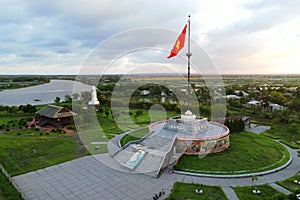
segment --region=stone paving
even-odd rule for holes
[[[233,200],[238,199],[231,187],[242,186],[248,186],[252,185],[251,178],[218,178],[200,177],[176,174],[170,174],[168,169],[158,178],[136,173],[131,173],[120,165],[107,153],[93,156],[88,156],[43,169],[31,172],[13,177],[12,180],[22,193],[25,199],[56,200],[66,199],[71,200],[81,199],[90,200],[108,199],[113,200],[123,199],[128,200],[136,200],[153,199],[153,196],[163,189],[167,193],[161,199],[167,198],[175,182],[195,183],[199,183],[212,186],[221,186],[228,197]],[[283,170],[267,175],[259,176],[255,184],[269,184],[277,181],[284,180],[298,173],[300,166],[300,159],[297,155],[297,151],[287,147],[293,159],[292,163]],[[283,193],[288,193],[288,191],[284,191],[276,185],[272,184],[270,185]]]
[[[247,125],[245,128],[246,131],[252,132],[258,134],[259,134],[265,131],[270,129],[272,127],[268,126],[259,125],[255,124],[251,124],[250,127],[250,129]]]
[[[269,185],[275,189],[281,192],[286,195],[288,195],[292,193],[292,192],[286,189],[275,183],[270,183]]]
[[[114,170],[104,164],[99,160],[105,161],[111,157],[104,153],[100,158],[96,156],[89,156],[39,170],[13,177],[13,181],[21,191],[26,199],[41,199],[45,200],[50,199],[107,199],[150,199],[163,188],[166,193],[165,196],[166,198],[175,182],[198,183],[215,186],[221,186],[225,188],[224,192],[231,197],[232,195],[228,188],[232,186],[246,186],[252,184],[251,178],[226,178],[228,179],[199,177],[175,174],[169,174],[167,169],[159,178],[155,178],[141,174],[136,174],[120,171],[116,165]],[[258,177],[256,184],[272,183],[281,180],[283,180],[295,174],[299,171],[300,161],[299,157],[295,157],[292,163],[285,169],[275,173]],[[294,157],[297,153],[297,151],[289,149]],[[114,164],[111,160],[109,164]]]

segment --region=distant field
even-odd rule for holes
[[[49,77],[45,76],[2,76],[4,75],[0,76],[0,90],[3,89],[15,89],[19,88],[32,86],[46,83],[50,82],[50,81]]]

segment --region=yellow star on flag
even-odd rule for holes
[[[180,46],[180,41],[178,40],[177,39],[176,48],[178,50]]]
[[[169,56],[167,57],[168,59],[177,55],[180,50],[184,47],[185,39],[187,25],[187,23],[179,36],[176,41],[173,47]]]

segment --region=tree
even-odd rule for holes
[[[16,114],[18,110],[18,107],[16,106],[13,106],[9,107],[9,108],[8,112],[11,113]]]
[[[242,106],[239,100],[235,99],[229,99],[228,102],[231,107],[239,108],[243,107]]]
[[[35,113],[37,111],[37,107],[30,104],[26,104],[28,105],[20,105],[18,108],[18,110],[23,112],[26,113]]]
[[[298,112],[300,111],[300,99],[298,98],[293,99],[290,103],[290,106],[289,104],[290,109],[294,110]]]
[[[152,87],[150,89],[150,94],[153,96],[157,95],[161,95],[162,90],[163,91],[160,85],[152,85]]]
[[[57,96],[54,101],[55,103],[59,103],[60,101],[60,97]]]
[[[224,121],[224,125],[228,127],[231,133],[240,132],[244,130],[245,126],[245,125],[242,119],[240,118],[226,118],[225,123]]]
[[[226,93],[227,95],[231,95],[235,94],[235,92],[233,88],[226,88]]]
[[[78,93],[74,93],[73,95],[72,93],[72,98],[76,100],[79,98],[79,94]]]
[[[135,114],[135,118],[136,118],[141,115],[143,114],[143,110],[137,110]]]
[[[273,91],[270,93],[271,100],[272,102],[277,104],[282,105],[286,102],[286,98],[284,96],[281,92]]]
[[[72,100],[71,96],[69,95],[65,95],[65,102],[71,102]]]
[[[109,110],[106,109],[105,112],[106,117],[108,118],[109,114],[110,114]]]
[[[90,92],[85,91],[81,93],[81,96],[83,100],[87,102],[90,101],[91,97],[92,97]]]
[[[160,101],[156,98],[152,98],[152,103],[154,104],[158,104],[159,102]]]

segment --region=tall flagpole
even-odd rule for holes
[[[186,55],[188,58],[188,110],[190,110],[190,58],[192,55],[192,53],[190,51],[190,14],[188,17],[188,53],[187,51]]]

